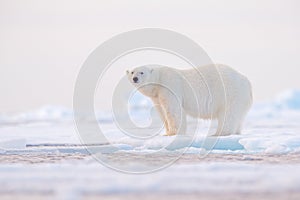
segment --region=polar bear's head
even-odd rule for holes
[[[137,87],[138,86],[149,83],[153,81],[153,68],[146,66],[140,66],[142,67],[138,67],[130,71],[131,70],[126,70],[127,76],[129,80],[133,85]]]

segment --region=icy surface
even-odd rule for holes
[[[52,193],[59,199],[74,199],[74,197],[80,198],[80,196],[88,193],[93,194],[118,194],[135,192],[136,193],[168,193],[172,194],[185,193],[200,193],[209,192],[213,193],[232,192],[240,192],[247,193],[254,192],[258,193],[263,192],[274,192],[275,189],[278,194],[282,191],[300,191],[300,176],[299,165],[281,165],[277,166],[267,165],[262,165],[258,168],[256,165],[248,164],[240,164],[218,163],[187,165],[176,165],[162,171],[156,173],[141,175],[133,175],[123,174],[113,171],[98,164],[78,164],[77,162],[68,164],[50,164],[21,166],[0,165],[0,178],[1,191],[17,192],[21,194],[35,193],[39,194]],[[288,176],[287,168],[294,175]],[[40,184],[44,182],[48,184]]]
[[[149,138],[137,139],[139,131],[134,137],[120,129],[114,122],[112,112],[96,112],[97,121],[106,138],[94,142],[102,145],[98,148],[103,155],[111,155],[113,159],[116,152],[122,158],[131,153],[138,153],[143,155],[161,150],[165,156],[160,161],[175,153],[184,151],[188,157],[211,152],[216,155],[232,154],[240,158],[239,162],[215,162],[199,162],[193,159],[191,164],[175,164],[168,168],[154,173],[141,175],[132,175],[120,173],[105,167],[88,156],[88,151],[80,145],[82,140],[76,130],[72,110],[58,106],[47,106],[37,110],[25,113],[10,115],[0,114],[0,154],[6,162],[15,164],[0,164],[0,194],[26,196],[33,194],[43,197],[49,195],[54,199],[81,199],[83,195],[138,194],[205,194],[209,193],[222,194],[242,194],[276,193],[300,192],[300,164],[273,164],[253,162],[247,163],[257,153],[272,154],[283,155],[287,153],[300,152],[300,115],[299,90],[290,90],[267,102],[256,103],[252,108],[245,122],[245,128],[242,134],[222,137],[206,137],[210,122],[206,121],[201,121],[196,133],[189,132],[185,135],[168,137],[162,136],[163,131]],[[133,97],[131,117],[138,123],[149,123],[149,109],[153,105],[141,96]],[[79,155],[87,156],[86,160],[67,161],[51,164],[27,164],[17,163],[24,157],[31,163],[33,155],[35,161],[42,160],[54,161],[59,154],[63,159],[65,154],[74,156]],[[195,126],[195,121],[189,120],[189,127]],[[124,157],[135,161],[135,157]],[[86,119],[86,123],[92,123]],[[132,163],[128,163],[130,167]]]
[[[164,149],[168,151],[175,151],[185,149],[187,153],[197,152],[203,150],[222,152],[251,153],[261,152],[270,153],[279,153],[296,152],[300,151],[300,90],[290,90],[279,95],[271,101],[258,103],[254,104],[245,122],[245,128],[242,134],[215,138],[211,137],[207,137],[207,131],[210,123],[206,121],[200,121],[200,127],[195,134],[189,133],[184,136],[178,136],[166,137],[162,136],[163,131],[153,137],[145,139],[139,139],[132,137],[120,130],[114,122],[113,115],[108,112],[96,112],[98,122],[107,140],[105,141],[95,141],[95,143],[110,143],[107,148],[109,149],[109,145],[114,145],[121,151],[144,151]],[[0,149],[8,151],[11,149],[24,149],[26,145],[41,144],[80,144],[80,137],[77,132],[76,127],[74,123],[72,110],[57,106],[46,106],[38,110],[9,116],[4,114],[0,115]],[[139,94],[132,97],[129,107],[131,108],[132,120],[136,119],[142,121],[149,121],[149,107],[151,111],[152,103],[146,98]],[[188,150],[189,146],[192,150]]]
[[[0,149],[25,149],[26,147],[26,139],[22,139],[22,138],[20,139],[6,140],[2,140],[0,143]]]

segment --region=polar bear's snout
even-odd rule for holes
[[[133,77],[134,84],[135,83],[139,82],[138,81],[138,78],[137,77]]]

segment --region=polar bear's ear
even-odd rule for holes
[[[150,71],[151,74],[153,71],[153,67]]]

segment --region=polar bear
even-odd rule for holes
[[[179,134],[185,134],[186,130],[186,114],[195,117],[205,119],[216,119],[218,123],[214,136],[224,136],[234,134],[240,134],[244,119],[252,104],[252,91],[250,82],[246,77],[228,66],[219,64],[211,64],[204,66],[183,70],[157,65],[150,65],[138,67],[130,71],[127,69],[127,76],[130,82],[143,94],[151,98],[159,113],[164,123],[166,131],[165,135],[169,136]]]

